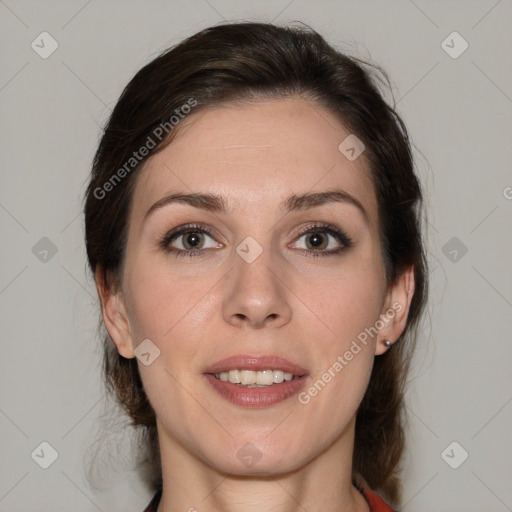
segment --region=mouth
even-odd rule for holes
[[[236,355],[218,362],[206,368],[203,373],[213,389],[225,399],[236,405],[248,407],[268,407],[284,400],[297,393],[305,384],[309,373],[305,369],[298,365],[278,356],[270,355],[255,356],[251,355]]]
[[[215,378],[225,382],[228,382],[249,388],[256,387],[266,387],[286,381],[296,380],[302,376],[298,375],[294,375],[281,369],[275,370],[270,369],[257,371],[236,369],[213,374]]]

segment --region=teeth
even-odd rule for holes
[[[260,371],[242,370],[231,370],[228,372],[215,373],[215,377],[225,382],[229,382],[235,384],[240,384],[249,387],[265,387],[270,385],[292,380],[299,378],[291,373],[280,370],[267,370]]]
[[[240,375],[240,371],[236,370],[230,370],[228,376],[229,374],[229,378],[228,380],[232,383],[239,383],[241,382]]]
[[[276,383],[280,383],[284,381],[285,372],[284,372],[280,370],[274,370],[273,375],[273,382]]]
[[[257,384],[257,372],[252,371],[248,370],[241,370],[240,375],[240,380],[242,385],[252,385]]]
[[[261,385],[265,385],[267,386],[273,384],[273,371],[271,370],[265,370],[256,372],[256,384]]]

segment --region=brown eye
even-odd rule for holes
[[[187,249],[195,249],[199,248],[204,242],[204,237],[202,233],[196,232],[191,232],[180,236],[182,237],[182,245]]]
[[[314,249],[326,249],[329,242],[328,237],[324,235],[326,234],[319,233],[311,233],[306,236],[306,244],[309,250]]]
[[[160,244],[165,251],[169,252],[173,252],[178,256],[186,255],[195,256],[205,252],[205,249],[221,248],[222,244],[217,243],[210,232],[204,227],[186,226],[172,231],[161,239]]]
[[[300,243],[298,247],[296,241],[295,247],[305,251],[312,256],[328,256],[338,254],[342,252],[347,248],[352,246],[352,239],[347,235],[333,226],[329,225],[316,225],[307,227],[303,230],[297,240],[304,238],[305,242],[301,248]]]

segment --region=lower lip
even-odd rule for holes
[[[258,408],[267,407],[283,401],[299,392],[305,386],[306,380],[306,375],[293,380],[271,385],[267,387],[259,387],[249,388],[218,379],[213,375],[209,374],[204,375],[215,391],[216,391],[224,398],[236,405],[245,407]]]

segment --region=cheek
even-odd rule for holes
[[[346,420],[356,412],[368,384],[373,366],[375,354],[376,333],[375,324],[378,319],[384,290],[378,265],[370,266],[362,259],[359,263],[353,262],[343,273],[333,277],[326,285],[323,291],[317,287],[307,298],[310,304],[317,304],[321,323],[315,322],[316,328],[328,334],[320,337],[317,332],[315,349],[317,362],[315,374],[305,392],[302,402],[315,418],[320,418],[332,431],[346,424]],[[310,327],[310,334],[314,335],[313,323]]]
[[[149,257],[146,262],[133,260],[127,268],[126,277],[127,301],[133,338],[136,345],[146,338],[150,339],[159,349],[159,356],[149,365],[145,365],[138,361],[139,371],[148,397],[159,418],[165,418],[166,425],[174,425],[173,430],[183,436],[196,421],[204,420],[201,415],[202,410],[191,407],[190,393],[194,394],[194,383],[190,382],[191,367],[189,363],[195,360],[199,351],[202,331],[197,325],[199,317],[205,319],[208,315],[209,308],[205,292],[210,286],[207,281],[183,277],[169,270],[171,265],[153,261],[149,265]],[[169,404],[172,396],[172,408]]]
[[[335,338],[336,349],[341,349],[360,334],[374,325],[379,316],[383,294],[383,290],[378,272],[353,266],[342,274],[334,276],[321,288],[316,287],[307,299],[308,303],[314,305],[311,309],[317,312],[324,325],[323,329],[326,333]]]
[[[134,262],[133,266],[127,270],[128,280],[126,284],[129,298],[129,313],[132,329],[139,336],[152,338],[163,343],[166,339],[175,337],[176,333],[186,326],[187,330],[193,329],[194,324],[199,323],[209,310],[208,297],[205,293],[211,286],[208,279],[186,278],[176,274],[168,264],[141,262]]]
[[[183,277],[170,270],[170,265],[154,262],[150,265],[146,263],[133,265],[126,274],[129,278],[127,283],[130,324],[135,345],[146,339],[151,340],[159,349],[159,356],[148,366],[139,363],[139,371],[151,401],[159,411],[166,410],[166,399],[159,395],[164,388],[173,396],[173,409],[183,415],[190,398],[187,394],[183,395],[180,383],[193,390],[193,385],[189,385],[190,376],[201,349],[207,326],[211,324],[213,311],[209,294],[204,292],[214,286],[213,278]]]

